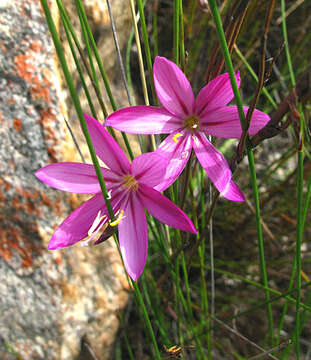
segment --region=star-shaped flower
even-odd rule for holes
[[[232,179],[232,173],[224,156],[208,141],[205,134],[225,138],[240,138],[242,132],[237,107],[233,106],[226,106],[234,97],[229,77],[227,73],[221,75],[209,82],[199,93],[195,100],[191,86],[183,72],[172,62],[163,57],[156,57],[153,70],[154,84],[159,99],[163,107],[145,106],[137,106],[120,109],[109,116],[104,124],[125,132],[140,134],[157,134],[166,133],[170,134],[160,145],[157,152],[166,156],[169,162],[163,181],[154,188],[162,192],[175,181],[184,168],[193,149],[204,170],[222,196],[232,201],[244,201],[244,195]],[[249,134],[254,135],[270,120],[269,116],[255,109],[250,125]],[[235,78],[240,86],[240,78],[238,73]],[[244,107],[245,115],[249,107]]]
[[[146,153],[136,157],[131,164],[119,146],[102,125],[90,116],[85,115],[91,138],[96,152],[99,157],[110,169],[101,168],[105,183],[111,197],[111,202],[114,213],[118,218],[114,221],[109,220],[109,216],[93,165],[80,163],[57,163],[48,165],[38,170],[35,174],[41,181],[57,189],[69,192],[91,194],[96,195],[85,202],[68,216],[53,234],[49,244],[50,251],[72,245],[86,238],[86,242],[90,241],[100,229],[104,228],[109,224],[110,228],[118,225],[120,248],[126,269],[133,280],[137,280],[141,274],[145,265],[147,254],[148,233],[145,209],[158,220],[181,230],[196,233],[193,223],[178,207],[154,188],[162,179],[166,171],[167,161],[160,153]]]

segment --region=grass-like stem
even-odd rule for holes
[[[54,44],[66,81],[73,101],[75,106],[82,130],[87,143],[92,160],[105,202],[109,215],[112,220],[114,219],[114,215],[112,207],[109,198],[107,190],[102,173],[100,167],[88,130],[84,116],[78,96],[71,76],[69,70],[64,54],[63,48],[60,40],[52,17],[50,11],[49,6],[47,0],[40,0],[46,19]]]
[[[209,0],[210,9],[215,23],[226,65],[229,75],[233,91],[237,105],[242,129],[245,129],[246,123],[245,115],[244,114],[242,101],[239,92],[236,80],[233,66],[226,39],[217,5],[216,0]],[[255,166],[253,153],[248,140],[248,136],[246,136],[246,147],[248,159],[254,198],[256,214],[256,222],[258,241],[260,264],[262,279],[264,286],[268,288],[268,281],[265,261],[263,240],[261,222],[259,198],[255,167]],[[268,291],[265,291],[265,295],[267,303],[267,309],[269,324],[269,335],[271,344],[274,344],[273,327],[273,321],[272,310],[270,302],[270,295]]]

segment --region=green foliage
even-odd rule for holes
[[[305,81],[309,74],[311,24],[303,19],[310,9],[308,1],[269,2],[255,1],[190,1],[175,0],[169,3],[159,0],[144,3],[138,0],[138,29],[133,15],[133,28],[129,38],[125,64],[129,93],[134,94],[135,85],[140,86],[140,82],[132,75],[133,67],[139,67],[145,103],[149,104],[148,89],[152,94],[152,105],[157,105],[152,76],[152,63],[157,53],[172,59],[187,73],[196,90],[223,71],[229,71],[245,137],[238,141],[227,140],[216,143],[230,158],[236,178],[246,194],[247,200],[243,205],[222,200],[206,179],[204,173],[193,157],[179,180],[165,194],[180,205],[193,221],[199,232],[197,237],[163,226],[151,217],[148,218],[150,236],[148,263],[141,279],[131,287],[138,304],[127,316],[121,316],[122,324],[114,358],[137,358],[138,348],[142,348],[146,358],[173,358],[179,355],[188,359],[232,359],[257,358],[258,353],[276,359],[301,359],[309,350],[304,344],[311,331],[309,322],[311,307],[310,275],[311,265],[308,220],[308,208],[311,192],[310,149],[308,127],[310,119],[310,84]],[[100,82],[104,83],[113,110],[118,109],[81,1],[75,1],[81,28],[75,30],[60,0],[58,2],[61,18],[89,108],[82,111],[91,112],[95,117],[99,108],[107,117],[107,110],[103,104]],[[70,76],[59,37],[50,15],[46,0],[41,0],[66,80],[91,152],[105,199],[107,193],[93,148],[87,132],[80,103]],[[244,116],[241,105],[257,106],[275,119],[274,133],[266,133],[250,138],[247,133],[249,118]],[[239,91],[233,75],[239,69],[241,73],[242,83]],[[96,96],[92,96],[84,81],[89,76]],[[126,134],[122,134],[129,154],[134,157]],[[144,47],[144,59],[140,48],[139,27],[141,31]],[[141,136],[141,149],[147,151],[147,139]],[[81,32],[84,43],[80,44],[76,35],[77,30]],[[146,62],[149,76],[145,79],[144,62]],[[134,33],[138,55],[133,51]],[[152,137],[153,150],[157,141]],[[246,153],[249,162],[242,161]],[[107,199],[107,207],[112,211]],[[134,4],[131,0],[134,15]]]

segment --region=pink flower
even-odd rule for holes
[[[205,133],[214,136],[225,138],[239,138],[242,132],[237,107],[233,106],[226,106],[234,97],[228,74],[222,74],[208,83],[199,93],[195,99],[190,83],[180,69],[172,62],[163,57],[156,57],[153,70],[155,88],[159,99],[163,107],[143,106],[128,107],[117,111],[108,117],[105,124],[125,132],[143,134],[155,134],[166,133],[170,134],[160,145],[157,152],[166,156],[169,162],[163,181],[154,188],[161,192],[174,182],[184,168],[193,148],[199,161],[209,177],[223,197],[234,201],[244,201],[244,195],[232,179],[232,173],[224,156],[207,140]],[[256,134],[269,120],[269,116],[255,109],[249,131],[250,136]],[[240,86],[240,78],[238,73],[235,78]],[[244,107],[245,115],[249,107]]]
[[[145,208],[159,220],[173,227],[196,234],[196,231],[192,222],[178,207],[159,192],[153,189],[163,178],[167,164],[167,160],[157,153],[147,153],[136,157],[131,164],[119,146],[102,125],[90,116],[85,115],[88,127],[96,153],[100,158],[110,169],[102,168],[102,172],[106,186],[111,196],[111,203],[117,218],[114,222],[110,221],[107,209],[101,191],[93,165],[78,163],[58,163],[49,165],[37,171],[35,175],[42,181],[52,187],[69,192],[95,194],[92,198],[85,202],[68,216],[52,235],[48,249],[53,250],[69,246],[88,237],[87,242],[91,240],[99,230],[108,224],[112,227],[118,225],[120,249],[127,271],[133,280],[137,280],[141,274],[145,265],[147,254],[148,229],[145,214]]]

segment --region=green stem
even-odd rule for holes
[[[182,70],[185,72],[185,54],[184,35],[184,31],[183,12],[183,4],[182,0],[180,0],[179,9],[180,17],[179,15],[180,21],[180,62]]]
[[[114,215],[112,207],[109,199],[107,190],[97,157],[91,140],[83,113],[77,93],[71,76],[69,71],[60,39],[59,39],[57,31],[48,6],[47,0],[40,0],[47,22],[55,47],[66,81],[79,118],[80,124],[87,143],[97,176],[103,195],[107,208],[110,218],[114,220]]]
[[[129,357],[130,360],[135,360],[135,357],[131,348],[127,335],[126,331],[125,330],[122,332],[125,342]]]
[[[71,50],[72,55],[74,59],[75,65],[79,74],[80,79],[87,99],[93,118],[97,118],[96,112],[87,86],[85,82],[82,69],[79,63],[78,58],[75,51],[72,40],[71,41],[71,36],[75,39],[73,30],[61,1],[57,0],[57,4],[60,12],[60,14],[65,31],[68,43]]]
[[[182,250],[176,259],[176,279],[178,276],[178,280],[175,282],[177,290],[181,292],[179,273],[179,260],[181,261],[181,265],[184,277],[184,283],[186,291],[186,303],[185,310],[188,316],[190,323],[191,329],[194,339],[196,343],[196,347],[197,355],[199,359],[204,359],[204,353],[202,347],[202,345],[197,333],[193,327],[194,320],[192,308],[191,294],[190,289],[186,263],[185,258],[184,251]],[[175,232],[177,240],[176,243],[177,247],[180,248],[182,243],[181,235],[180,231],[176,229]],[[174,193],[171,186],[170,191],[172,200],[176,203],[178,190]]]
[[[83,7],[81,0],[76,0],[76,4],[79,11],[88,36],[97,62],[106,89],[113,111],[117,111],[117,107],[113,97],[105,71],[100,57],[98,51],[92,32],[89,24],[87,20],[86,14]],[[128,152],[131,159],[131,160],[135,159],[131,148],[126,134],[122,132],[121,133],[122,137],[125,144]]]
[[[209,310],[207,288],[205,276],[205,237],[203,237],[203,240],[198,248],[198,252],[200,264],[201,286],[201,306],[203,310],[203,318],[201,322],[206,323],[206,332],[208,355],[208,359],[211,360],[212,358],[211,338],[210,323]],[[198,241],[205,228],[204,199],[203,195],[200,199],[204,200],[200,202],[201,208],[201,228],[197,235],[197,241]],[[199,224],[196,209],[196,204],[193,198],[192,204],[193,208],[194,220],[195,227],[199,230]],[[204,172],[202,166],[200,169],[200,175],[201,189],[204,190]],[[192,184],[190,180],[191,193],[192,191]]]
[[[132,283],[135,293],[138,302],[141,308],[146,325],[149,332],[150,337],[155,351],[156,359],[161,359],[161,354],[158,347],[153,329],[152,328],[151,322],[149,318],[148,313],[143,300],[141,293],[137,284],[137,282],[133,281],[132,282]]]
[[[78,15],[79,19],[81,25],[82,33],[88,56],[91,71],[90,75],[91,81],[93,81],[99,95],[98,98],[100,99],[104,117],[105,119],[108,115],[107,110],[103,102],[102,98],[101,89],[100,91],[99,81],[97,76],[95,67],[94,65],[92,52],[86,28],[86,24],[84,22],[85,19],[83,17],[80,8],[77,8]]]
[[[285,43],[285,51],[288,67],[288,68],[290,75],[291,84],[294,88],[296,85],[295,77],[294,75],[289,48],[288,40],[286,23],[285,8],[285,0],[281,0],[281,8],[282,24],[282,28],[283,36]]]
[[[242,129],[244,129],[246,124],[242,101],[239,92],[235,77],[234,70],[222,24],[217,5],[216,0],[209,0],[210,9],[214,20],[220,41],[220,43],[226,64],[238,109]],[[253,152],[250,146],[248,135],[246,141],[246,146],[248,158],[255,205],[256,215],[256,222],[258,241],[259,252],[261,272],[262,280],[265,288],[268,288],[268,283],[265,260],[261,222],[259,198]],[[267,309],[269,324],[269,334],[271,345],[274,343],[273,336],[273,321],[272,310],[270,302],[270,295],[268,291],[265,291],[265,295],[267,303]]]
[[[158,57],[158,24],[157,26],[158,20],[158,16],[156,12],[154,12],[152,16],[152,21],[153,35],[153,39],[154,47],[153,49],[154,59],[157,55]]]
[[[148,71],[151,85],[152,92],[154,103],[155,104],[157,103],[157,99],[154,86],[153,78],[152,65],[152,61],[150,49],[149,42],[148,34],[145,20],[144,9],[143,5],[142,0],[137,0],[138,9],[140,17],[141,25],[142,29],[142,33],[144,41],[144,45],[146,58]]]
[[[140,40],[139,33],[136,21],[135,6],[134,0],[129,0],[133,25],[134,28],[135,40],[137,48],[138,61],[139,63],[140,75],[143,91],[145,104],[148,106],[150,104],[149,99],[146,81],[144,66]],[[151,141],[153,150],[154,152],[156,149],[156,144],[155,137],[152,133],[151,137]]]
[[[91,43],[92,48],[101,74],[106,90],[108,96],[112,107],[114,111],[118,108],[117,107],[111,91],[106,73],[104,69],[103,64],[99,55],[95,41],[89,24],[82,4],[81,0],[76,0],[76,4],[79,9],[81,13],[82,18],[85,25],[88,36]]]
[[[303,216],[303,115],[300,106],[300,127],[298,143],[298,169],[297,192],[297,217],[296,240],[296,250],[292,268],[291,279],[292,281],[296,272],[296,288],[297,286],[296,302],[295,333],[294,337],[295,339],[296,360],[300,360],[300,345],[299,341],[300,335],[300,325],[301,321],[300,317],[301,285],[301,247],[304,223]],[[292,64],[288,41],[286,21],[285,10],[285,0],[281,0],[282,31],[285,44],[285,51],[288,68],[290,76],[290,80],[292,87],[296,86],[295,77]],[[291,282],[289,286],[292,286]]]
[[[174,15],[173,22],[174,28],[173,26],[174,34],[173,41],[174,41],[173,46],[174,52],[174,56],[175,62],[178,66],[179,64],[179,53],[180,31],[180,10],[179,12],[180,1],[178,0],[174,0]]]
[[[311,174],[310,174],[308,182],[308,186],[307,190],[305,204],[304,204],[303,221],[303,229],[305,226],[305,224],[308,212],[309,205],[311,193]]]
[[[296,245],[296,265],[297,269],[296,274],[296,284],[297,290],[296,301],[295,336],[296,354],[297,360],[301,359],[300,358],[300,345],[299,341],[300,333],[300,312],[301,290],[301,247],[303,232],[303,150],[298,150],[298,173],[297,196],[297,222]]]

